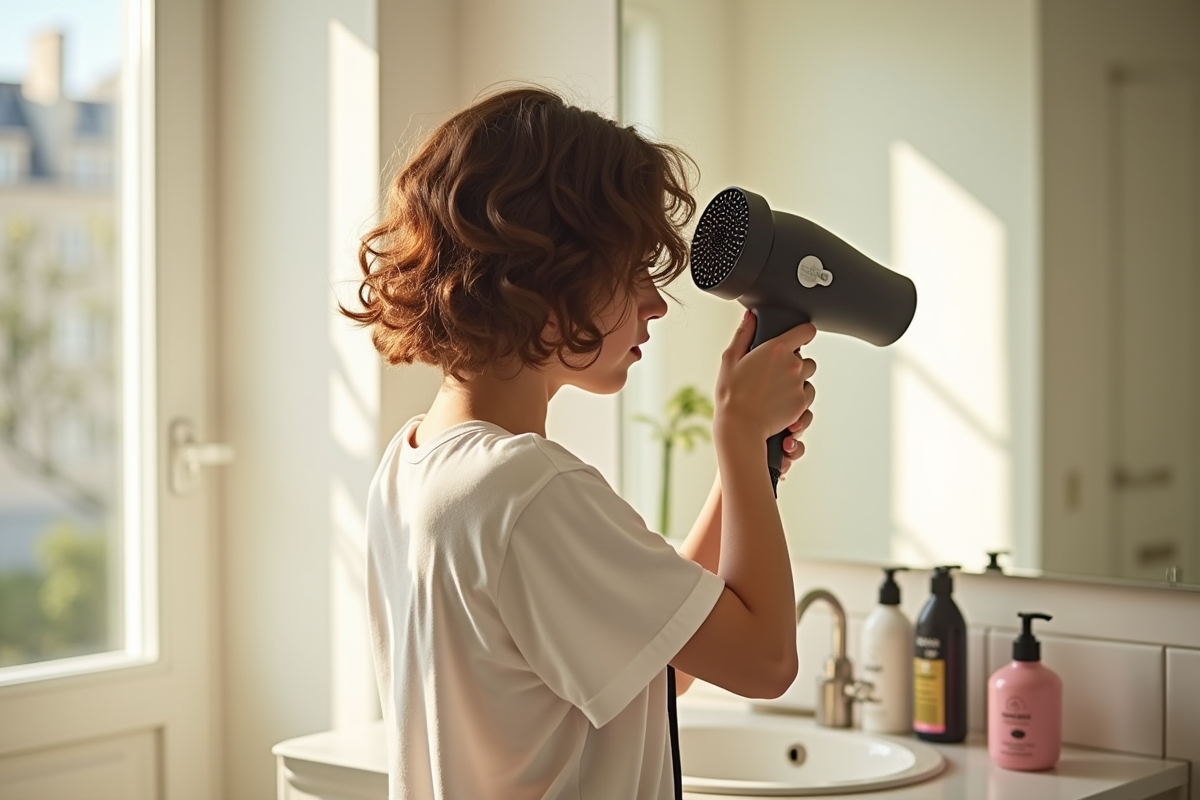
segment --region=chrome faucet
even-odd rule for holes
[[[873,686],[868,682],[854,680],[851,663],[846,656],[846,619],[844,609],[832,593],[823,589],[816,589],[805,594],[797,604],[796,617],[798,627],[805,611],[816,601],[825,601],[833,610],[835,621],[833,636],[833,655],[825,662],[825,675],[820,678],[816,714],[816,723],[828,727],[849,728],[852,723],[853,702],[871,702],[869,694]]]

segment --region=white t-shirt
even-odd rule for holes
[[[669,800],[674,792],[667,715],[665,667],[705,619],[724,588],[722,579],[677,554],[592,468],[555,443],[535,434],[513,435],[495,425],[477,420],[453,426],[417,448],[409,437],[420,416],[406,424],[389,445],[371,487],[368,503],[368,598],[376,668],[387,736],[391,800],[520,800],[524,799]]]

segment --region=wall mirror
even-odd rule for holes
[[[700,164],[699,207],[732,183],[763,194],[774,208],[812,219],[917,283],[917,318],[900,342],[883,350],[849,338],[820,334],[808,350],[817,359],[815,423],[806,435],[807,453],[780,488],[779,500],[793,554],[811,559],[984,569],[987,551],[1007,551],[1000,561],[1009,572],[1200,587],[1200,1],[1177,0],[621,0],[621,117],[656,137],[683,146]],[[711,394],[718,361],[743,309],[697,291],[686,276],[671,289],[680,301],[659,321],[622,397],[622,491],[648,520],[658,520],[663,482],[662,449],[645,417],[663,419],[665,402],[687,385]],[[692,452],[675,452],[668,481],[672,536],[682,535],[706,496],[716,465],[711,446],[701,441]]]

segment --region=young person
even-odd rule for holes
[[[368,598],[393,800],[520,798],[662,799],[676,796],[668,722],[668,664],[679,670],[679,690],[695,676],[747,697],[778,697],[796,674],[794,596],[787,550],[766,464],[766,438],[787,427],[785,466],[804,451],[797,438],[811,420],[813,361],[798,354],[816,331],[806,324],[750,351],[755,317],[747,312],[721,359],[712,429],[720,474],[687,542],[677,553],[590,466],[544,435],[548,402],[564,384],[601,394],[619,391],[649,336],[647,324],[668,311],[659,289],[685,269],[687,249],[681,230],[695,212],[684,154],[538,88],[516,88],[482,99],[436,129],[393,181],[382,223],[362,241],[361,311],[341,310],[373,331],[374,345],[391,365],[419,361],[440,366],[444,380],[429,411],[403,425],[384,454],[368,497]]]

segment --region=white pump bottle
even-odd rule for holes
[[[873,684],[869,701],[860,705],[862,729],[868,732],[890,734],[906,734],[912,731],[912,703],[913,625],[900,610],[900,590],[894,579],[894,573],[905,568],[901,567],[884,568],[886,579],[880,589],[879,604],[866,619],[862,633],[862,651],[863,679]]]

